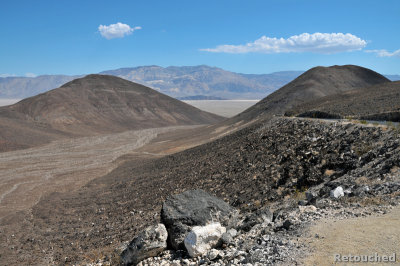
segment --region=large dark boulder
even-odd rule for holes
[[[228,228],[237,225],[238,211],[222,200],[211,195],[202,190],[190,190],[170,197],[164,202],[161,213],[161,221],[166,227],[168,231],[168,243],[174,250],[184,249],[184,239],[194,226],[203,226],[211,222],[218,222]]]

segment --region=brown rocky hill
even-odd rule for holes
[[[362,178],[373,181],[382,180],[367,194],[373,197],[382,192],[390,199],[392,191],[384,192],[389,173],[399,165],[400,157],[398,138],[392,131],[358,125],[346,125],[294,118],[275,118],[267,122],[258,123],[217,140],[182,152],[156,159],[126,162],[105,176],[95,179],[77,191],[66,193],[54,193],[43,198],[33,209],[30,215],[24,214],[17,214],[1,221],[0,225],[13,224],[16,219],[24,219],[23,227],[1,235],[4,250],[11,245],[16,248],[5,254],[5,261],[11,260],[33,264],[46,264],[44,254],[48,254],[56,264],[64,263],[66,257],[71,259],[71,264],[90,258],[98,259],[103,249],[104,255],[118,247],[125,241],[129,241],[142,229],[159,221],[162,202],[169,196],[191,189],[202,189],[221,198],[244,213],[255,211],[259,208],[268,206],[277,212],[286,208],[297,208],[299,192],[309,189],[324,198],[328,197],[331,190],[340,185],[355,192],[364,188],[353,180]],[[16,236],[7,242],[6,237],[12,233]],[[356,195],[353,200],[363,199],[361,191],[359,199]],[[257,223],[250,221],[249,228]],[[333,205],[328,200],[327,207]],[[317,208],[325,208],[321,205]]]
[[[126,130],[149,128],[180,125],[210,124],[222,121],[224,118],[214,114],[208,113],[144,86],[114,76],[102,75],[88,75],[88,76],[74,80],[58,88],[36,96],[22,100],[14,105],[0,108],[0,126],[2,130],[0,134],[0,143],[12,149],[22,147],[27,147],[48,142],[55,139],[67,136],[86,136],[96,134],[119,132]]]
[[[295,107],[285,113],[288,115],[314,116],[337,117],[343,117],[347,116],[379,118],[382,120],[390,120],[389,114],[400,113],[400,81],[394,81],[345,92],[317,99]]]
[[[353,65],[343,65],[345,66],[316,67],[309,70],[288,84],[268,96],[255,105],[229,120],[233,122],[242,121],[246,121],[254,119],[262,115],[266,116],[281,115],[287,110],[293,107],[318,98],[360,88],[388,82],[389,80],[383,76],[369,69]]]

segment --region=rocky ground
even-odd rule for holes
[[[338,202],[334,201],[330,201],[331,207],[318,209],[313,206],[299,207],[298,209],[294,209],[285,216],[284,221],[292,221],[286,227],[281,219],[274,222],[264,222],[257,224],[248,232],[239,231],[238,235],[227,245],[217,248],[211,249],[206,253],[198,257],[192,258],[185,253],[168,250],[162,252],[159,256],[148,258],[140,262],[138,265],[301,265],[305,264],[310,265],[309,261],[313,256],[313,250],[310,244],[316,239],[324,238],[318,234],[310,235],[310,227],[320,220],[324,219],[345,220],[356,217],[368,217],[373,214],[381,216],[392,210],[395,206],[361,206],[356,204],[345,206]],[[323,261],[317,261],[318,265],[330,265],[333,261],[334,253],[330,253]],[[106,265],[107,261],[99,261],[96,265]],[[346,251],[341,254],[349,254]],[[374,254],[374,251],[366,254]],[[388,252],[382,254],[393,254]],[[306,237],[307,241],[303,241]]]
[[[376,85],[344,92],[337,94],[319,98],[310,101],[296,106],[286,111],[286,115],[293,116],[327,118],[342,118],[349,117],[359,119],[382,121],[389,121],[400,122],[400,103],[399,99],[400,95],[400,81],[395,82],[387,82]]]
[[[181,252],[166,251],[162,256],[146,260],[142,264],[170,263],[246,264],[300,264],[302,254],[307,254],[308,246],[300,240],[306,233],[308,226],[316,220],[325,217],[343,218],[383,213],[398,204],[400,195],[400,142],[396,131],[379,127],[367,127],[363,125],[322,122],[313,120],[276,118],[269,121],[261,122],[210,143],[161,158],[132,163],[128,162],[105,176],[94,180],[76,192],[50,195],[41,199],[29,215],[20,214],[13,219],[24,219],[22,228],[2,227],[2,243],[7,243],[7,256],[23,263],[115,263],[119,258],[121,243],[126,243],[146,227],[160,221],[161,206],[167,197],[191,189],[202,189],[218,197],[240,211],[242,224],[234,228],[238,233],[227,245],[195,259],[191,259]],[[272,219],[263,219],[266,210],[273,214]],[[3,225],[14,221],[10,218],[2,221]]]

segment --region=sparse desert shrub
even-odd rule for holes
[[[372,145],[367,143],[364,143],[354,148],[354,151],[357,156],[360,157],[372,150],[373,146]]]
[[[301,200],[305,200],[306,199],[305,192],[306,192],[308,188],[307,187],[303,187],[299,188],[295,187],[297,188],[294,188],[294,191],[292,195],[292,198],[297,201]]]
[[[364,125],[368,124],[367,123],[367,121],[365,120],[361,120],[360,123]]]

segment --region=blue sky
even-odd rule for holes
[[[400,74],[400,1],[394,0],[357,1],[295,0],[260,1],[256,0],[238,1],[234,0],[170,1],[82,1],[50,1],[40,0],[36,1],[2,0],[0,4],[0,75],[85,74],[123,67],[131,67],[145,65],[176,66],[205,64],[243,73],[268,73],[285,70],[306,70],[316,65],[353,64],[360,65],[385,74]]]

